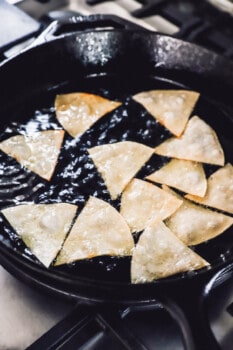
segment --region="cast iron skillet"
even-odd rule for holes
[[[100,94],[123,102],[123,106],[96,125],[75,143],[67,134],[64,147],[51,183],[44,182],[35,175],[19,167],[16,162],[1,154],[1,165],[0,207],[31,201],[48,203],[62,200],[82,206],[90,194],[99,196],[117,207],[120,201],[111,202],[107,191],[87,156],[86,148],[93,145],[132,139],[153,146],[169,136],[168,132],[151,119],[149,115],[130,98],[133,94],[140,91],[156,88],[186,88],[198,91],[202,94],[195,111],[215,129],[223,146],[227,162],[233,163],[232,145],[233,115],[232,89],[233,85],[233,64],[224,58],[195,45],[161,34],[140,30],[135,26],[131,27],[121,20],[113,16],[91,16],[86,18],[82,17],[74,17],[65,23],[53,23],[37,42],[37,45],[0,65],[1,140],[16,133],[60,127],[54,116],[53,103],[56,93],[76,91],[85,91]],[[219,348],[206,322],[207,316],[203,311],[205,299],[218,276],[228,276],[233,267],[233,249],[232,228],[217,238],[195,248],[197,252],[211,262],[211,268],[175,276],[143,285],[130,285],[129,280],[129,259],[112,258],[108,257],[97,258],[67,267],[45,269],[28,251],[3,218],[1,218],[0,249],[0,260],[3,266],[18,278],[37,287],[66,297],[101,303],[122,304],[126,305],[148,303],[156,299],[161,301],[180,325],[187,348],[199,350]],[[155,157],[137,176],[142,177],[161,161]],[[213,172],[216,168],[206,167],[207,174]],[[78,155],[74,153],[78,146],[79,151]]]

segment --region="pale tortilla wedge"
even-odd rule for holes
[[[185,196],[186,198],[199,203],[225,211],[229,213],[233,214],[233,166],[229,163],[223,167],[218,170],[209,177],[207,181],[207,190],[206,195],[202,198],[197,196],[187,195]]]
[[[155,153],[161,155],[174,158],[189,160],[204,163],[220,165],[224,165],[224,153],[220,144],[217,136],[214,130],[207,124],[197,116],[195,116],[190,119],[184,132],[180,138],[173,137],[167,140],[155,148]]]
[[[90,197],[84,208],[78,217],[68,237],[65,242],[61,251],[57,258],[55,265],[59,265],[72,262],[77,260],[93,258],[94,257],[104,255],[121,256],[130,255],[134,246],[134,241],[126,222],[116,209],[106,202],[94,197]]]
[[[197,195],[202,197],[206,194],[207,182],[204,170],[203,165],[199,163],[186,160],[172,159],[171,161],[158,170],[146,177],[148,180],[162,184],[165,184],[180,190],[187,193]]]
[[[21,165],[45,179],[49,181],[53,175],[63,140],[64,136],[64,130],[48,130],[46,131],[37,132],[31,135],[27,136],[21,135],[17,135],[9,138],[5,140],[0,143],[0,148],[3,152],[17,160]]]
[[[2,210],[3,215],[35,256],[48,268],[54,259],[61,248],[63,242],[68,232],[77,209],[76,205],[64,203],[57,203],[55,204],[29,204],[12,207]]]
[[[118,107],[123,103],[110,100],[94,94],[79,92],[81,93],[68,93],[70,94],[57,95],[55,101],[55,105],[56,115],[58,120],[63,127],[71,136],[75,138],[80,136],[86,131],[95,123],[101,118]]]
[[[131,283],[143,283],[167,277],[179,273],[200,269],[209,265],[209,263],[181,242],[171,230],[161,221],[152,220],[140,237],[138,243],[133,252],[131,266]]]
[[[88,149],[88,151],[97,169],[101,175],[110,193],[112,199],[116,199],[121,193],[130,181],[147,161],[150,158],[154,151],[154,149],[139,143],[128,141],[123,141],[125,142],[120,142],[98,146]]]
[[[146,110],[163,125],[173,134],[176,136],[180,136],[184,130],[188,120],[200,95],[199,93],[193,91],[183,90],[150,90],[152,91],[141,92],[133,96],[133,99],[142,105],[143,105]]]
[[[165,221],[166,224],[181,241],[188,246],[195,245],[202,243],[206,241],[214,238],[218,236],[228,229],[233,223],[233,218],[229,216],[213,211],[195,204],[184,198],[180,196],[166,186],[163,186],[163,189],[172,194],[178,198],[183,200],[183,204],[178,208],[178,210],[167,219]]]
[[[143,230],[151,219],[159,219],[163,220],[168,217],[176,211],[182,204],[182,200],[178,199],[174,196],[169,194],[165,191],[158,187],[152,184],[142,180],[137,179],[133,179],[126,188],[122,195],[121,202],[121,207],[120,212],[125,219],[129,226],[132,232],[138,232]]]

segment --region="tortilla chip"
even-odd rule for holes
[[[200,94],[196,92],[192,91],[182,90],[150,90],[152,91],[142,92],[137,94],[132,97],[137,102],[143,105],[146,110],[163,125],[173,134],[177,136],[180,136],[184,130],[190,115],[198,99]]]
[[[167,226],[161,221],[152,221],[142,234],[133,252],[131,266],[131,279],[132,283],[143,283],[167,277],[178,273],[200,269],[210,264],[181,242]]]
[[[151,219],[158,219],[163,220],[168,217],[178,209],[182,203],[182,201],[164,191],[160,188],[154,185],[142,180],[137,179],[133,179],[122,194],[121,203],[121,207],[120,212],[125,219],[129,226],[132,232],[138,232],[143,230]]]
[[[167,140],[155,148],[155,153],[165,156],[174,158],[190,160],[202,163],[214,164],[219,165],[224,165],[224,154],[221,146],[215,132],[211,127],[198,117],[196,115],[190,119],[184,132],[182,136],[178,138],[173,137]]]
[[[187,193],[196,195],[200,196],[204,196],[206,191],[207,186],[207,182],[204,170],[202,164],[186,160],[173,159],[168,163],[158,170],[146,177],[146,179],[162,184],[165,184],[180,190]]]
[[[207,181],[207,190],[206,195],[202,198],[197,196],[187,195],[185,196],[186,198],[199,203],[225,211],[229,213],[233,214],[233,166],[229,163],[223,167],[218,170],[209,177]]]
[[[64,203],[57,203],[55,204],[29,204],[12,207],[2,210],[3,214],[10,224],[35,256],[48,268],[56,256],[60,249],[68,231],[69,231],[71,224],[77,209],[76,205]]]
[[[176,195],[178,199],[183,199],[183,203],[176,212],[169,217],[165,222],[166,224],[173,232],[184,244],[189,245],[196,245],[217,237],[230,227],[233,223],[233,218],[202,207],[191,202],[179,196],[165,186],[162,187],[171,194]]]
[[[106,202],[94,197],[90,197],[84,208],[80,214],[63,246],[63,247],[56,261],[55,265],[60,265],[66,263],[70,263],[77,260],[93,258],[94,257],[104,255],[120,256],[131,255],[131,252],[134,246],[134,241],[126,222],[116,209]]]
[[[64,134],[64,130],[48,130],[35,133],[29,136],[19,135],[14,136],[9,138],[5,140],[0,143],[0,148],[3,152],[17,160],[22,166],[32,171],[43,178],[49,181],[53,174],[57,161],[60,151],[63,140]]]
[[[75,138],[80,136],[87,130],[96,122],[105,115],[120,106],[122,103],[109,100],[100,96],[92,94],[86,93],[68,93],[70,94],[57,95],[55,101],[55,107],[57,119],[64,128],[71,136]]]
[[[130,181],[140,169],[144,165],[154,152],[153,148],[144,145],[136,142],[126,141],[111,144],[107,144],[90,148],[88,151],[97,169],[103,178],[108,189],[110,193],[112,199],[116,199],[121,193]]]

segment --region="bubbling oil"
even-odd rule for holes
[[[106,201],[119,211],[120,205],[120,197],[113,201],[110,196],[105,184],[88,154],[88,148],[105,144],[123,141],[135,141],[154,148],[172,135],[162,126],[141,106],[131,99],[133,94],[140,91],[136,85],[132,90],[132,86],[119,94],[122,85],[113,83],[117,88],[111,94],[112,84],[109,80],[106,90],[101,87],[97,89],[91,78],[84,92],[98,93],[105,97],[121,101],[122,105],[99,120],[80,137],[74,140],[66,131],[58,161],[52,179],[48,182],[37,175],[20,166],[15,160],[0,152],[0,209],[13,205],[30,202],[39,203],[53,203],[62,202],[76,204],[78,208],[78,215],[84,206],[89,196],[95,196]],[[58,267],[49,267],[57,272],[74,277],[83,277],[92,279],[130,282],[130,257],[119,257],[104,256],[76,262]],[[0,141],[20,133],[25,135],[39,131],[63,129],[56,118],[53,101],[57,92],[54,93],[49,104],[37,109],[24,120],[9,122],[0,135]],[[223,235],[194,249],[210,262],[221,261],[225,259],[226,245],[228,253],[232,248],[232,232],[228,231]],[[10,247],[35,263],[40,264],[5,220],[0,215],[0,240]],[[141,179],[158,169],[170,159],[153,155],[136,176]],[[193,114],[198,113],[201,118],[203,114],[208,122],[208,118],[212,121],[212,113],[217,110],[201,98]],[[175,88],[170,83],[154,79],[146,83],[140,82],[141,90],[160,88]],[[224,151],[227,159],[229,152],[229,141],[232,149],[232,142],[220,135],[223,146],[227,145]],[[208,175],[214,171],[215,167],[205,166],[205,170]],[[75,91],[70,86],[57,93]],[[139,239],[140,233],[135,235],[135,242]]]

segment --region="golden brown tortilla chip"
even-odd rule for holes
[[[0,143],[0,150],[1,150],[8,155],[14,158],[24,167],[35,173],[45,179],[49,181],[53,174],[57,161],[60,151],[63,140],[64,134],[64,130],[49,130],[45,131],[37,132],[29,136],[19,135],[14,136],[9,138],[5,140]]]
[[[121,103],[109,100],[100,96],[88,93],[68,93],[70,94],[57,95],[55,101],[55,107],[57,119],[67,132],[73,137],[79,137],[87,130],[96,122],[101,118],[108,113],[112,111],[121,105]]]
[[[55,265],[59,265],[83,259],[87,259],[98,256],[105,255],[122,256],[127,255],[131,255],[132,248],[134,247],[134,241],[126,222],[116,209],[106,202],[94,197],[90,197],[84,208],[78,217],[69,235],[64,244],[55,264]]]
[[[223,167],[218,170],[209,177],[207,181],[207,191],[205,196],[203,197],[194,196],[190,195],[186,195],[186,198],[196,202],[228,212],[233,214],[233,166],[229,163]]]
[[[190,161],[177,159],[172,159],[171,161],[158,170],[146,177],[146,179],[162,184],[165,184],[190,194],[194,194],[200,196],[204,196],[206,191],[207,186],[207,182],[204,170],[202,164]]]
[[[191,202],[179,196],[169,189],[167,187],[163,186],[170,194],[176,195],[178,199],[183,199],[183,203],[174,214],[171,215],[165,222],[166,224],[183,243],[187,245],[196,245],[219,236],[233,224],[233,218],[202,207]]]
[[[160,188],[152,184],[142,180],[137,179],[133,179],[130,183],[126,188],[122,195],[121,202],[121,207],[120,212],[125,219],[129,226],[132,232],[138,231],[142,231],[146,226],[151,219],[158,218],[162,220],[168,217],[178,209],[182,203],[182,201],[164,191]]]
[[[215,132],[211,127],[198,117],[196,115],[190,119],[184,132],[180,138],[173,137],[167,140],[155,148],[155,153],[161,155],[174,158],[189,160],[204,163],[220,165],[224,165],[224,154],[221,146]]]
[[[142,234],[133,252],[131,266],[131,279],[132,283],[143,283],[167,277],[178,273],[200,269],[210,264],[181,242],[171,230],[161,221],[152,221]]]
[[[152,91],[141,92],[133,96],[133,99],[142,105],[143,105],[146,110],[163,125],[173,134],[177,136],[180,136],[184,130],[190,115],[198,99],[200,94],[196,92],[192,91],[182,90],[150,90]]]
[[[58,203],[54,204],[29,204],[12,207],[2,210],[3,214],[8,221],[27,246],[38,259],[47,267],[50,265],[56,256],[60,249],[68,231],[69,231],[71,224],[77,209],[76,205],[64,203]]]
[[[135,142],[127,141],[123,141],[125,142],[120,142],[98,146],[88,149],[88,151],[97,169],[103,178],[108,189],[110,193],[112,199],[116,199],[121,193],[130,181],[151,156],[154,150],[151,148],[142,144]]]

